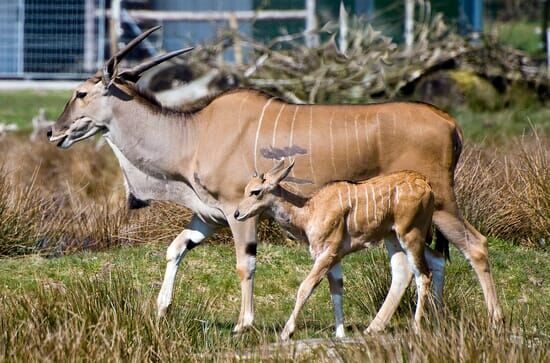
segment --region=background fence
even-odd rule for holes
[[[0,4],[0,77],[51,78],[79,78],[96,70],[98,63],[102,62],[105,44],[104,29],[105,16],[95,16],[105,10],[105,0],[83,0],[79,1],[69,0],[2,0]]]

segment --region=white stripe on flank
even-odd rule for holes
[[[357,185],[354,185],[354,198],[355,196],[354,202],[355,200],[354,219],[355,229],[359,229],[357,219],[358,201]]]
[[[384,208],[383,210],[384,206],[384,198],[383,194],[382,189],[380,186],[378,189],[378,193],[381,199],[381,203],[382,215],[381,217],[383,220],[384,216]]]
[[[241,132],[241,117],[242,109],[244,104],[247,100],[250,94],[246,94],[246,97],[242,100],[239,108],[238,119],[238,123],[239,135]],[[241,150],[240,152],[243,163],[246,167],[249,174],[252,174],[249,166],[247,161],[245,157],[245,153]],[[242,143],[239,143],[239,148],[242,149]]]
[[[395,200],[396,206],[399,202],[399,187],[397,184],[395,187],[396,194],[395,195]]]
[[[365,206],[366,212],[366,221],[367,225],[370,224],[369,215],[369,214],[368,191],[365,185],[364,189],[365,195],[365,202],[366,208]]]
[[[258,173],[257,164],[257,149],[259,136],[266,108],[270,105],[269,104],[276,98],[272,97],[265,103],[262,109],[262,110],[258,124],[255,140],[254,147],[254,171]]]
[[[374,205],[373,209],[375,210],[373,212],[374,216],[374,220],[376,224],[377,222],[377,207],[376,198],[374,190],[374,187],[371,185],[370,184],[371,188],[372,196]]]
[[[365,114],[364,121],[365,134],[366,138],[367,148],[367,153],[368,151],[368,145],[369,141],[368,130],[368,116],[369,115]]]
[[[334,157],[334,149],[333,130],[333,125],[334,111],[331,115],[330,121],[329,124],[330,144],[331,148],[331,159],[333,170],[336,176],[336,171],[337,173]]]
[[[339,204],[340,204],[341,213],[343,213],[344,209],[343,202],[341,194],[340,189],[338,189]]]
[[[309,135],[309,147],[308,154],[309,152],[310,169],[313,182],[313,184],[316,184],[316,179],[313,165],[312,150],[312,130],[313,114],[312,116],[313,110],[313,106],[310,106],[310,114]]]
[[[289,139],[289,147],[292,147],[293,145],[293,135],[294,125],[296,117],[299,107],[300,106],[296,105],[291,124],[291,127]],[[291,171],[291,176],[295,177],[294,170],[295,169],[294,167]]]
[[[355,133],[356,141],[357,151],[359,158],[360,160],[361,158],[361,152],[359,138],[359,134],[357,126],[357,120],[359,116],[357,114],[354,119]]]
[[[348,198],[348,204],[349,210],[350,212],[352,208],[351,199],[351,193],[350,188],[348,183],[346,183]],[[346,217],[347,227],[348,231],[350,231],[350,219],[349,212],[348,212]]]
[[[388,201],[388,212],[391,208],[391,188],[389,184],[388,183],[387,189],[388,187],[388,193],[387,197]]]
[[[346,159],[347,173],[351,172],[350,171],[349,154],[349,139],[348,130],[347,119],[345,115],[344,117],[344,123],[346,140],[345,141],[346,155]]]
[[[285,106],[285,104],[283,103],[275,120],[273,130],[272,146],[275,147],[276,145],[276,139],[277,127],[279,119],[283,110]]]

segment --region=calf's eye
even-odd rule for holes
[[[78,92],[77,90],[76,97],[81,99],[85,97],[87,94],[87,92],[79,91]]]

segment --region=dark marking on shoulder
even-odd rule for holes
[[[150,206],[150,202],[139,199],[132,193],[128,193],[127,203],[128,209],[139,209]]]
[[[292,147],[277,148],[270,146],[266,148],[261,148],[260,151],[261,154],[264,158],[269,159],[281,160],[285,157],[288,157],[296,155],[302,155],[307,154],[307,150],[304,149],[296,145],[290,146]]]
[[[245,248],[245,253],[250,256],[256,256],[257,252],[257,243],[253,242],[249,243],[248,243]]]

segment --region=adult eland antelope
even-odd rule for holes
[[[240,313],[235,331],[240,331],[253,323],[253,282],[256,263],[256,234],[258,219],[254,218],[243,222],[236,221],[233,215],[246,184],[253,172],[271,167],[276,159],[291,157],[296,158],[296,164],[289,178],[300,186],[296,190],[307,197],[329,182],[337,180],[361,180],[410,168],[428,177],[435,195],[435,209],[433,220],[438,232],[461,250],[473,267],[481,284],[490,316],[500,321],[501,313],[490,268],[486,238],[460,216],[453,189],[454,172],[461,150],[461,134],[454,118],[428,104],[401,102],[365,105],[294,105],[249,89],[239,89],[221,95],[193,111],[179,112],[162,107],[154,98],[139,90],[135,83],[143,72],[164,61],[190,50],[184,49],[160,56],[133,68],[121,70],[119,66],[121,59],[140,42],[159,27],[155,27],[143,33],[111,57],[96,74],[78,86],[57,121],[48,132],[50,140],[63,149],[101,132],[120,161],[131,207],[141,207],[150,199],[168,200],[185,205],[195,212],[187,228],[178,235],[168,248],[166,273],[158,300],[158,315],[163,315],[170,304],[175,276],[179,264],[186,253],[214,232],[217,226],[229,225],[234,238],[242,296]],[[393,274],[410,274],[403,250],[389,250]],[[393,282],[390,289],[399,292],[407,287]],[[440,280],[434,293],[440,297],[443,284]]]

